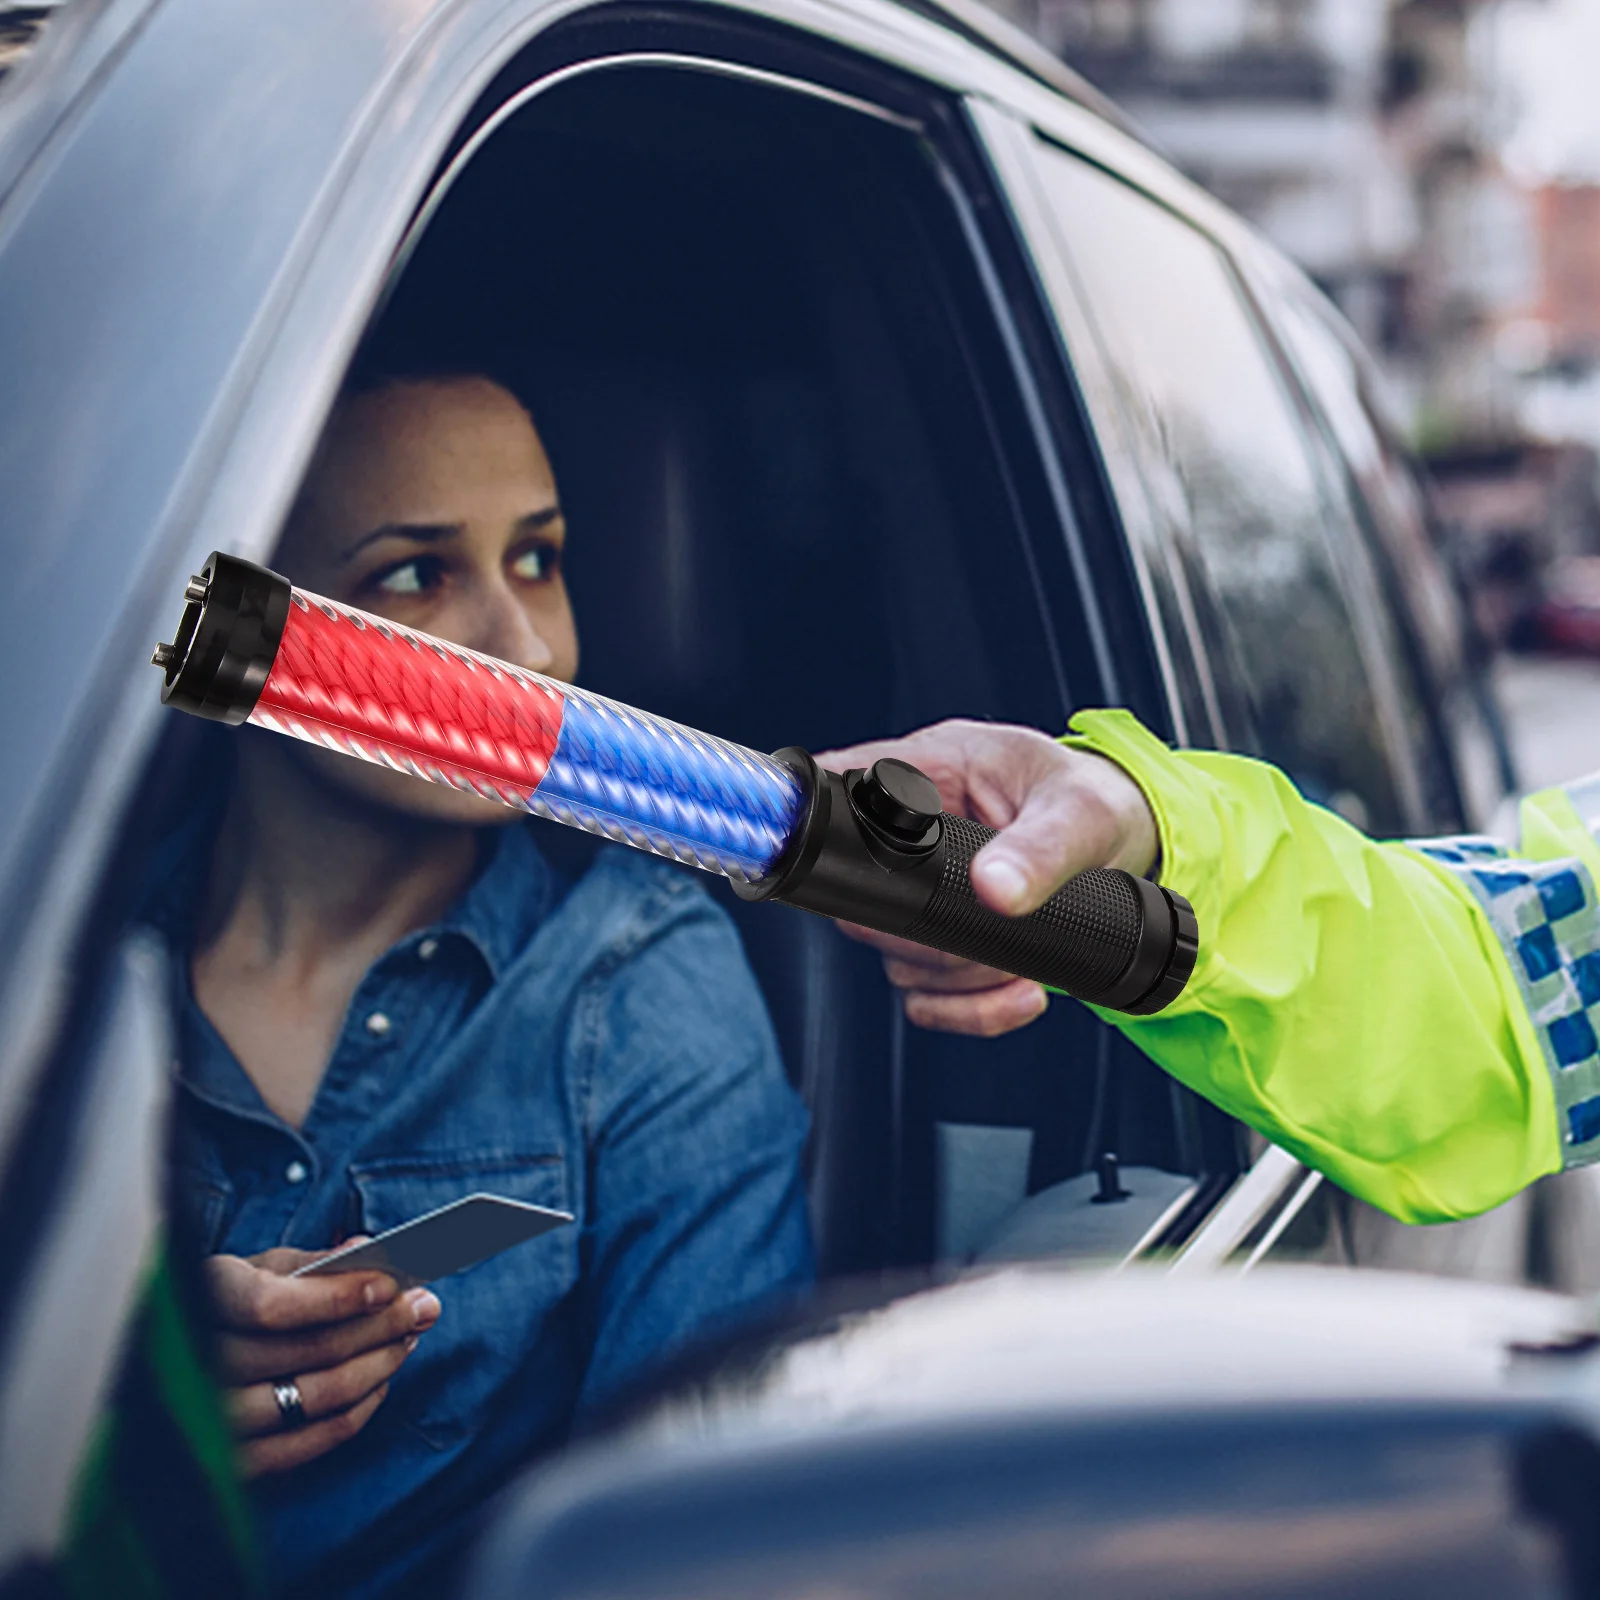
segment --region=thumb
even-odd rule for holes
[[[1110,860],[1118,848],[1117,828],[1106,808],[1071,782],[1053,773],[1027,791],[1015,819],[976,855],[969,870],[978,898],[991,909],[1015,917],[1036,910],[1079,872]]]

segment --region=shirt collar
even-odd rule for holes
[[[555,900],[558,882],[527,825],[515,824],[484,833],[479,866],[473,879],[438,923],[407,936],[397,948],[413,948],[426,940],[458,936],[477,951],[494,983],[525,948]],[[185,961],[174,974],[184,1033],[181,1078],[188,1089],[213,1105],[277,1126],[278,1122],[221,1037],[193,1000]],[[188,949],[182,936],[190,926],[181,894],[167,893],[152,920],[178,935],[178,948]]]
[[[453,934],[464,938],[479,951],[492,977],[497,980],[522,951],[549,910],[556,889],[554,875],[527,824],[516,824],[488,831],[483,836],[482,854],[477,874],[437,924],[412,936],[416,940]]]
[[[409,935],[401,945],[414,947],[428,938],[460,937],[479,953],[492,981],[497,981],[526,946],[558,897],[559,882],[525,822],[482,831],[479,863],[472,879],[436,924]],[[157,929],[185,959],[193,944],[196,919],[213,840],[225,809],[229,772],[207,768],[173,825],[151,844],[137,890],[138,919]],[[201,1046],[195,1065],[202,1080],[214,1078],[204,1065],[213,1052]],[[186,959],[178,976],[181,1000],[190,999]],[[205,1087],[221,1092],[224,1083],[211,1081]],[[201,1034],[214,1034],[207,1023]],[[238,1089],[224,1073],[230,1089]]]

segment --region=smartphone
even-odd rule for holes
[[[388,1273],[404,1291],[463,1270],[512,1247],[574,1221],[572,1214],[490,1194],[474,1193],[409,1221],[368,1240],[351,1244],[292,1272],[292,1276],[313,1276],[370,1270]]]

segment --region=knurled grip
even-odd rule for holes
[[[969,866],[997,831],[962,817],[945,814],[940,877],[922,914],[904,933],[905,938],[1118,1010],[1156,1011],[1181,989],[1193,965],[1196,948],[1193,913],[1182,898],[1118,869],[1094,868],[1081,873],[1033,913],[1018,918],[999,914],[984,906],[973,889]],[[1187,915],[1188,939],[1181,923]]]
[[[1032,914],[1014,918],[989,910],[977,897],[969,875],[973,857],[996,836],[995,830],[939,809],[938,790],[924,774],[896,760],[842,773],[821,769],[807,752],[789,747],[776,753],[802,780],[811,802],[784,855],[763,880],[733,884],[734,892],[747,901],[773,900],[861,926],[1035,981],[1092,1004],[1139,1015],[1160,1011],[1182,991],[1198,956],[1198,932],[1192,909],[1183,897],[1119,869],[1095,868],[1081,873]],[[899,768],[900,808],[884,807],[883,768]]]

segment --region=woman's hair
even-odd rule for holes
[[[400,384],[485,379],[510,393],[530,415],[533,409],[521,383],[507,369],[509,364],[476,341],[441,336],[437,330],[397,326],[387,314],[365,337],[352,360],[338,395],[341,403]]]
[[[418,270],[427,264],[414,260],[359,344],[340,392],[345,399],[406,382],[444,381],[473,377],[488,378],[526,403],[504,357],[506,340],[477,307],[463,304],[460,296],[443,294],[427,272]]]

